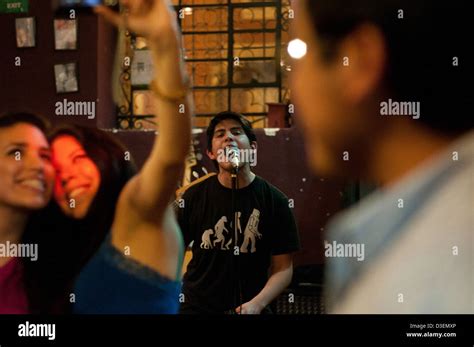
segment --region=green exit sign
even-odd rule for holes
[[[0,0],[0,13],[21,13],[28,12],[29,6],[29,0]]]

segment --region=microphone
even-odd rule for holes
[[[240,165],[240,152],[238,148],[234,147],[228,147],[227,152],[227,157],[229,161],[234,169],[238,169]]]

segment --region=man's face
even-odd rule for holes
[[[206,151],[211,160],[217,160],[219,165],[220,169],[227,171],[232,171],[232,165],[225,154],[227,153],[228,149],[238,149],[242,154],[245,151],[256,150],[256,142],[250,143],[249,139],[245,133],[240,123],[232,119],[226,119],[217,124],[214,130],[212,141],[212,151]],[[240,167],[250,164],[240,161]]]
[[[299,38],[307,44],[307,52],[304,57],[294,62],[294,67],[290,77],[291,89],[296,105],[295,120],[303,131],[307,152],[307,158],[312,169],[319,174],[326,175],[350,175],[355,167],[350,165],[359,165],[354,161],[343,161],[344,152],[348,152],[351,160],[357,157],[357,153],[369,136],[369,127],[367,123],[366,112],[361,112],[347,96],[347,83],[352,75],[347,71],[353,67],[343,65],[344,54],[335,56],[333,60],[327,61],[323,60],[318,38],[315,34],[308,12],[302,5],[301,1],[296,1],[296,12],[297,20],[293,20],[292,34],[293,38]]]

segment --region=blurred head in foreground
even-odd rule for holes
[[[407,161],[420,159],[473,127],[473,117],[465,117],[473,103],[466,84],[471,69],[467,54],[469,48],[463,34],[469,22],[462,1],[450,2],[448,7],[434,2],[389,0],[362,0],[349,2],[341,0],[296,1],[296,18],[293,22],[292,37],[300,40],[300,59],[295,60],[292,75],[292,90],[297,108],[296,118],[304,132],[311,167],[321,174],[349,176],[367,178],[384,184],[394,180],[410,165]],[[388,171],[382,164],[383,160],[401,161],[399,166]]]
[[[292,29],[294,40],[288,51],[296,59],[292,73],[292,92],[296,105],[295,118],[303,130],[310,165],[314,172],[324,175],[349,177],[378,183],[383,187],[333,220],[325,235],[326,276],[325,291],[326,305],[332,313],[473,313],[472,265],[472,192],[465,188],[472,185],[472,173],[474,169],[474,144],[471,88],[466,87],[472,75],[472,60],[464,33],[473,31],[467,1],[450,2],[386,0],[304,0],[295,2],[296,14]]]

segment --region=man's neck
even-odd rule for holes
[[[244,188],[251,184],[255,178],[255,174],[251,171],[249,165],[246,165],[239,170],[237,175],[238,181],[238,185],[239,189]],[[227,188],[232,189],[232,181],[231,172],[224,170],[221,168],[219,169],[218,178],[220,184]]]
[[[383,141],[373,146],[371,155],[372,159],[372,165],[368,169],[369,175],[383,186],[391,186],[400,180],[407,174],[424,162],[445,150],[455,138],[439,136],[428,130],[422,130],[408,125],[403,131],[398,130],[392,132],[388,131],[383,133]]]
[[[4,244],[8,241],[11,243],[20,243],[28,218],[28,213],[18,211],[12,208],[0,205],[0,244]],[[7,263],[11,258],[0,256],[0,267]]]

